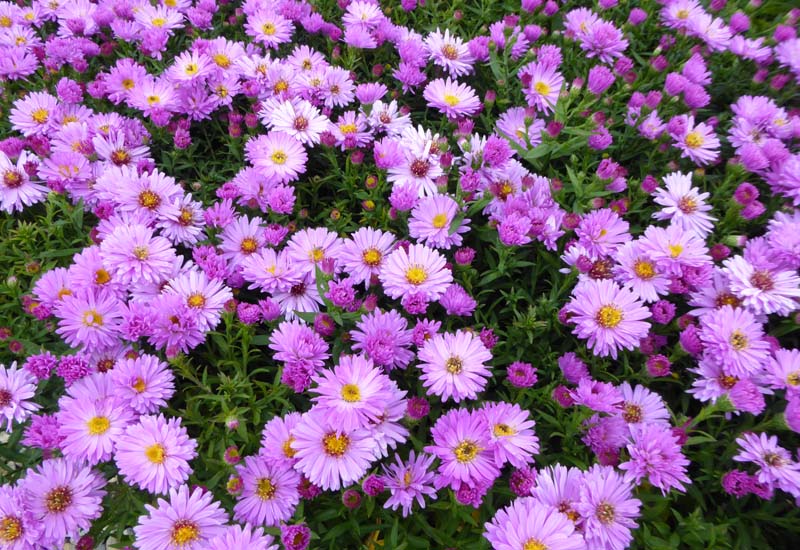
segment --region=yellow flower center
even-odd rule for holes
[[[339,434],[335,432],[331,432],[323,437],[323,448],[325,453],[329,456],[336,457],[340,457],[345,454],[350,445],[350,441],[348,436],[344,434]]]
[[[22,523],[17,517],[11,516],[5,516],[0,522],[0,541],[7,543],[11,543],[20,538],[23,532]]]
[[[695,131],[688,134],[685,139],[685,143],[688,147],[693,149],[702,146],[704,142],[703,136],[699,132]]]
[[[460,101],[458,97],[452,94],[445,94],[443,98],[444,102],[448,105],[452,107],[457,106],[460,102]]]
[[[82,325],[89,327],[96,327],[103,326],[103,319],[102,315],[95,310],[89,310],[83,313],[82,320]]]
[[[694,213],[697,209],[698,205],[696,200],[692,197],[684,196],[678,201],[678,205],[679,210],[685,214],[690,214]]]
[[[359,387],[354,384],[345,384],[341,390],[341,397],[347,402],[357,402],[361,400],[360,391]]]
[[[522,550],[547,550],[548,548],[547,546],[537,539],[531,538],[526,541],[523,546]]]
[[[292,448],[291,444],[296,440],[291,436],[283,443],[282,448],[283,454],[288,458],[292,458],[296,455],[297,451]]]
[[[623,311],[616,307],[611,305],[605,305],[601,307],[596,316],[596,321],[602,328],[614,328],[618,326],[623,319]]]
[[[42,108],[38,108],[31,112],[31,117],[35,122],[39,124],[43,124],[47,122],[49,117],[49,113],[47,109]]]
[[[257,482],[256,494],[260,499],[265,501],[273,498],[276,492],[277,488],[268,478],[259,478]]]
[[[151,24],[155,27],[162,27],[167,23],[166,19],[161,17],[156,17],[158,18],[154,18],[151,20]]]
[[[196,74],[199,70],[199,66],[197,64],[193,63],[188,63],[185,67],[184,72],[188,75],[192,75]]]
[[[160,96],[155,95],[151,95],[146,98],[148,105],[153,105],[159,103],[160,103]]]
[[[353,134],[357,132],[357,127],[355,124],[351,123],[346,123],[348,124],[340,124],[339,127],[340,131],[344,134]]]
[[[257,250],[258,246],[257,240],[251,237],[245,237],[241,242],[240,247],[240,251],[245,254],[252,254]]]
[[[363,252],[362,256],[363,262],[370,267],[374,267],[379,266],[382,258],[381,252],[374,248],[369,248]]]
[[[655,270],[654,265],[650,262],[645,260],[639,259],[634,264],[634,271],[637,276],[641,279],[647,280],[653,278],[655,275]]]
[[[149,252],[147,246],[137,246],[133,248],[133,254],[137,259],[142,261],[146,260],[149,256]]]
[[[265,35],[270,36],[274,35],[276,32],[276,28],[274,24],[270,22],[268,22],[262,25],[262,31]]]
[[[188,297],[187,302],[187,306],[194,308],[200,308],[204,306],[206,302],[205,298],[202,294],[198,293],[194,293]]]
[[[416,285],[420,285],[424,283],[427,279],[428,275],[426,271],[423,267],[417,266],[413,266],[408,268],[406,272],[406,279],[409,284]]]
[[[684,247],[680,244],[669,244],[668,248],[670,252],[670,256],[673,258],[677,258],[683,251]]]
[[[447,214],[441,213],[434,216],[432,222],[433,227],[439,229],[444,228],[447,224]]]
[[[747,337],[739,330],[736,330],[732,332],[729,340],[731,345],[736,351],[740,351],[747,347],[748,343]]]
[[[166,451],[164,447],[160,444],[157,443],[146,448],[145,453],[148,460],[152,463],[157,464],[161,464],[165,461],[166,455]]]
[[[101,435],[108,431],[110,427],[110,422],[108,418],[104,416],[95,416],[89,420],[86,424],[90,435]]]
[[[318,247],[314,247],[309,253],[309,258],[312,262],[317,263],[323,260],[325,256],[324,255],[324,251]]]
[[[445,363],[445,367],[448,373],[455,375],[457,375],[461,373],[463,369],[463,365],[462,360],[456,356],[452,356],[447,359]]]
[[[135,84],[135,83],[132,79],[128,78],[122,80],[121,84],[124,89],[129,90],[134,88]]]
[[[454,45],[450,44],[446,44],[441,48],[441,52],[444,57],[449,60],[453,60],[457,59],[458,55],[457,49]]]
[[[403,483],[405,487],[409,487],[412,481],[412,475],[410,470],[406,470],[404,474],[403,475]]]
[[[137,393],[143,393],[146,389],[146,384],[143,378],[139,377],[137,377],[131,386]]]
[[[500,423],[493,426],[493,432],[494,436],[498,437],[509,436],[513,435],[517,432],[510,426],[504,423]]]
[[[152,210],[158,207],[161,203],[161,199],[159,195],[154,192],[150,190],[146,190],[139,194],[139,202],[142,207]]]
[[[12,19],[8,16],[6,15],[2,15],[4,16],[0,16],[0,27],[2,27],[6,28],[10,27],[14,24],[13,23]]]
[[[676,13],[676,17],[679,19],[683,20],[687,19],[689,15],[689,11],[685,9],[679,9]]]
[[[796,387],[796,386],[800,385],[800,371],[796,371],[792,373],[790,373],[787,377],[787,383],[788,385]]]
[[[195,541],[200,538],[199,528],[197,524],[189,520],[184,519],[174,523],[171,534],[171,540],[174,545],[183,546]]]
[[[624,420],[629,423],[636,423],[641,422],[643,417],[642,410],[641,406],[633,403],[627,403],[624,405],[623,416],[622,414]]]
[[[540,95],[548,95],[551,90],[550,86],[546,83],[542,81],[537,81],[534,86],[535,91]]]
[[[71,290],[67,288],[62,288],[58,291],[57,295],[57,299],[61,300],[65,296],[73,295],[72,294]]]
[[[222,53],[217,53],[212,56],[213,61],[221,68],[227,68],[231,65],[231,61],[229,57]]]
[[[601,523],[607,525],[614,522],[615,516],[615,510],[614,506],[609,503],[605,502],[599,505],[596,510],[596,516]]]
[[[454,453],[458,461],[462,463],[468,463],[474,460],[481,449],[476,443],[470,440],[464,440],[454,449]]]
[[[271,154],[271,159],[275,164],[282,165],[286,162],[288,157],[286,153],[282,150],[276,150]]]

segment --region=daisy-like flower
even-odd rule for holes
[[[264,455],[245,457],[245,463],[236,467],[237,473],[242,482],[242,491],[234,508],[234,519],[254,525],[276,526],[292,517],[300,498],[298,490],[301,476],[292,468],[283,464],[270,461]]]
[[[179,98],[176,90],[171,80],[164,75],[158,79],[149,75],[142,79],[141,84],[131,90],[129,96],[128,103],[130,106],[139,110],[146,116],[151,116],[157,112],[171,112],[175,110],[178,104]]]
[[[685,493],[685,484],[692,483],[685,472],[689,462],[681,452],[681,448],[669,424],[660,423],[644,423],[631,428],[631,433],[634,441],[626,446],[631,458],[619,466],[625,473],[626,480],[632,481],[638,485],[645,477],[651,485],[661,489],[663,496],[673,488]]]
[[[282,132],[291,136],[306,146],[317,144],[320,140],[320,136],[326,129],[329,121],[327,117],[320,114],[319,110],[306,100],[297,100],[293,101],[281,101],[268,110],[263,108],[260,114],[263,122],[278,132]]]
[[[56,331],[67,343],[74,347],[97,348],[108,348],[114,346],[119,340],[120,335],[119,328],[122,317],[122,310],[121,303],[115,296],[105,293],[99,293],[87,292],[77,296],[68,295],[63,298],[56,311],[59,321]]]
[[[124,358],[117,361],[108,376],[115,389],[115,396],[138,413],[143,414],[154,413],[160,408],[165,406],[174,393],[174,376],[168,364],[159,360],[156,356],[145,354],[135,358]]]
[[[580,489],[583,477],[583,472],[577,468],[568,468],[559,464],[540,470],[536,478],[536,486],[532,490],[533,497],[544,504],[552,506],[565,515],[575,524],[581,518],[575,508],[580,498]]]
[[[61,407],[57,415],[60,436],[64,438],[61,448],[65,457],[74,461],[84,461],[91,465],[111,459],[116,442],[133,419],[132,411],[128,407],[122,406],[111,396],[100,400],[93,396],[89,398],[76,398],[60,402]]]
[[[232,291],[219,279],[210,280],[204,272],[198,269],[184,270],[178,277],[171,280],[164,289],[164,293],[169,294],[173,293],[184,299],[187,306],[195,312],[202,327],[206,330],[213,330],[219,322],[223,308],[228,301],[232,299]]]
[[[728,276],[731,292],[741,300],[741,304],[757,315],[777,313],[782,316],[786,316],[800,307],[796,299],[800,296],[800,280],[795,269],[788,269],[760,267],[755,265],[742,256],[738,255],[724,261],[724,271]]]
[[[301,414],[296,412],[288,413],[283,417],[277,416],[265,424],[262,434],[260,454],[268,458],[271,463],[280,463],[286,466],[293,466],[296,461],[296,451],[292,448],[291,444],[294,440],[292,433],[294,428],[301,419]]]
[[[6,424],[5,430],[10,433],[13,422],[22,423],[33,413],[39,410],[40,406],[31,401],[36,391],[36,377],[28,370],[18,368],[15,361],[8,368],[0,363],[0,419],[4,419]]]
[[[570,519],[554,507],[540,502],[533,498],[528,497],[515,499],[510,505],[498,511],[490,522],[484,524],[486,531],[483,536],[491,543],[493,550],[581,550],[586,548],[584,540]]]
[[[755,463],[759,468],[757,475],[758,481],[766,484],[770,487],[776,487],[791,494],[796,498],[800,497],[800,463],[794,461],[788,451],[779,445],[777,436],[769,436],[763,432],[758,434],[747,432],[735,440],[741,451],[733,457],[734,461]]]
[[[711,259],[706,246],[704,240],[691,231],[687,231],[677,225],[671,225],[666,228],[651,226],[646,229],[644,234],[638,241],[643,253],[648,256],[667,274],[682,275],[682,267],[702,267],[711,263]]]
[[[484,388],[492,372],[484,364],[492,359],[492,355],[480,339],[470,332],[459,330],[454,333],[437,334],[427,341],[417,355],[423,373],[420,378],[429,394],[440,396],[444,402],[451,398],[457,403],[464,399],[474,399]]]
[[[542,139],[541,134],[545,127],[545,122],[528,115],[524,107],[512,107],[498,117],[496,125],[499,134],[515,142],[520,146],[533,148],[539,145]]]
[[[414,354],[409,348],[411,344],[413,332],[407,328],[407,322],[397,310],[390,310],[386,312],[377,310],[369,314],[363,315],[356,325],[356,329],[350,333],[353,350],[363,353],[377,365],[389,370],[396,368],[405,368],[413,358]]]
[[[689,312],[690,315],[701,318],[710,313],[714,313],[720,308],[727,305],[735,308],[741,306],[741,301],[731,290],[729,277],[723,269],[715,267],[709,284],[701,287],[691,294],[688,303],[696,308]]]
[[[1,485],[0,490],[0,542],[5,550],[28,550],[37,548],[41,540],[42,525],[25,506],[23,493],[21,488],[9,485]]]
[[[133,12],[136,22],[146,29],[156,28],[166,30],[171,30],[180,26],[184,18],[181,12],[164,5],[153,6],[149,4],[145,4]]]
[[[449,72],[450,76],[454,78],[468,74],[473,71],[472,66],[475,61],[467,46],[461,38],[450,34],[449,28],[442,33],[437,27],[436,31],[430,33],[425,40],[425,45],[429,53],[429,57],[434,64],[443,68]]]
[[[144,225],[138,224],[120,224],[113,231],[100,245],[102,259],[109,267],[114,277],[124,284],[148,282],[160,285],[172,271],[175,258],[175,252],[168,240],[163,237],[154,235],[153,231]]]
[[[387,457],[390,449],[395,449],[398,445],[406,442],[410,433],[402,423],[406,415],[407,407],[406,391],[400,389],[394,381],[388,380],[388,397],[382,405],[382,412],[376,419],[369,422],[368,428],[374,440],[374,454],[376,459]]]
[[[289,258],[288,251],[284,250],[277,252],[271,248],[267,248],[245,258],[242,264],[242,275],[245,280],[251,282],[250,289],[260,289],[265,292],[286,291],[303,280],[303,275],[294,261]]]
[[[5,153],[0,151],[0,210],[12,214],[17,211],[22,211],[24,207],[44,201],[48,193],[48,189],[44,186],[31,180],[25,168],[27,164],[38,160],[35,156],[25,151],[21,152],[15,164]]]
[[[435,79],[428,84],[423,92],[423,96],[430,106],[437,109],[452,119],[475,114],[481,107],[481,103],[473,89],[465,84],[446,78],[448,79]]]
[[[403,114],[395,99],[387,103],[377,99],[373,104],[368,116],[368,120],[370,124],[375,131],[384,131],[389,136],[400,136],[405,130],[411,126],[410,115]]]
[[[433,445],[427,446],[423,449],[439,458],[438,475],[433,482],[437,489],[448,486],[456,490],[464,483],[472,485],[479,484],[491,485],[501,472],[494,461],[494,453],[485,419],[480,413],[461,409],[451,409],[437,420],[431,430]]]
[[[565,308],[573,315],[570,320],[576,324],[573,333],[579,337],[587,340],[587,346],[598,356],[611,356],[616,359],[619,348],[634,349],[649,332],[650,324],[644,320],[651,316],[650,311],[639,301],[632,290],[622,288],[614,281],[606,279],[602,280],[589,279],[578,284],[573,291],[572,298]]]
[[[519,75],[524,86],[523,90],[528,104],[546,114],[554,111],[564,80],[555,66],[538,62],[534,62],[520,69]]]
[[[331,259],[337,262],[342,245],[342,241],[337,234],[323,227],[303,229],[294,234],[287,244],[286,249],[289,259],[293,260],[299,268],[309,274],[314,275],[317,266],[327,259]]]
[[[250,524],[245,524],[245,526],[237,525],[226,526],[224,533],[211,540],[207,548],[209,550],[279,550],[279,546],[274,543],[274,538],[270,535],[264,533],[261,527],[252,528]]]
[[[727,305],[720,308],[714,315],[705,315],[701,320],[700,338],[705,345],[706,356],[722,366],[724,372],[732,376],[743,378],[747,378],[760,370],[769,358],[769,344],[764,338],[763,327],[748,310],[741,308],[735,308]]]
[[[704,123],[695,124],[694,117],[688,115],[685,126],[684,124],[681,132],[669,134],[675,141],[674,145],[681,150],[681,157],[688,158],[697,164],[702,166],[712,163],[718,158],[720,144],[719,140],[711,127]]]
[[[796,395],[800,390],[800,350],[794,349],[780,349],[775,351],[767,366],[767,372],[768,380],[771,386],[776,389],[785,389],[787,392],[787,396]]]
[[[583,518],[584,536],[590,548],[604,548],[608,550],[625,550],[632,540],[631,530],[636,528],[636,519],[640,514],[641,501],[632,497],[632,487],[612,467],[596,465],[585,473],[580,491],[580,499],[575,508]]]
[[[255,167],[261,169],[268,179],[277,183],[285,183],[298,179],[299,175],[305,172],[305,165],[308,159],[305,149],[301,143],[290,134],[282,131],[273,130],[267,134],[248,141],[246,145],[246,158]]]
[[[632,426],[640,424],[669,424],[669,413],[661,396],[640,385],[632,387],[626,380],[619,388],[623,398],[622,409],[619,414],[624,421]]]
[[[399,455],[395,455],[395,462],[387,466],[383,465],[384,475],[382,479],[391,494],[384,505],[385,509],[397,510],[401,506],[403,518],[410,514],[415,499],[421,509],[426,507],[425,497],[436,500],[436,489],[431,485],[436,475],[429,469],[436,458],[423,452],[417,455],[411,450],[407,461],[403,462]]]
[[[452,273],[446,266],[445,258],[437,251],[421,244],[411,244],[407,251],[402,247],[398,248],[388,256],[379,276],[386,294],[395,299],[412,294],[422,295],[428,302],[438,299],[452,282]]]
[[[310,391],[318,395],[312,399],[316,404],[316,409],[331,416],[335,424],[347,431],[367,427],[370,421],[374,421],[384,412],[383,405],[389,397],[390,379],[373,365],[373,361],[358,355],[341,355],[338,363],[332,370],[326,369],[313,379],[318,385]]]
[[[462,242],[461,234],[469,231],[469,219],[455,220],[461,210],[457,202],[447,195],[436,194],[422,199],[412,211],[408,224],[410,236],[427,245],[436,248],[448,249],[454,246],[460,246]]]
[[[142,416],[137,423],[129,425],[116,442],[115,461],[126,482],[154,494],[165,494],[170,490],[186,482],[192,470],[188,462],[196,457],[196,441],[189,437],[179,418],[166,419],[163,414]]]
[[[418,197],[436,194],[438,190],[436,181],[444,172],[439,162],[438,149],[434,150],[434,144],[439,138],[438,134],[434,135],[420,128],[410,127],[403,131],[400,142],[397,146],[402,156],[402,161],[389,167],[387,179],[396,186],[403,186],[408,185],[418,190]]]
[[[161,213],[161,218],[157,223],[157,227],[161,230],[161,234],[167,238],[174,244],[194,245],[200,238],[205,224],[202,205],[200,202],[192,200],[191,196],[187,195],[179,198],[175,198],[164,206]]]
[[[92,521],[100,516],[102,511],[102,500],[106,493],[103,489],[106,483],[104,478],[89,467],[63,458],[44,460],[36,469],[30,469],[20,484],[25,505],[41,527],[42,538],[38,542],[46,547],[61,548],[67,538],[78,540],[79,532],[89,530]]]
[[[268,9],[260,9],[249,17],[244,27],[248,35],[253,37],[254,41],[262,43],[269,48],[276,48],[281,44],[291,41],[293,29],[292,23],[274,10]]]
[[[613,269],[616,280],[631,290],[645,303],[655,302],[659,300],[661,296],[669,294],[670,280],[650,257],[642,252],[640,245],[637,241],[629,241],[618,248],[614,257],[617,264]]]
[[[190,490],[185,484],[178,487],[169,490],[169,501],[159,498],[155,507],[149,504],[144,504],[148,515],[140,516],[138,525],[133,528],[135,537],[134,546],[141,550],[202,550],[214,538],[225,533],[225,525],[228,520],[227,515],[218,502],[213,500],[213,493],[200,487]]]
[[[226,225],[220,237],[222,241],[220,248],[223,252],[222,256],[229,261],[232,267],[237,267],[242,264],[243,260],[256,252],[264,246],[266,242],[262,227],[263,221],[260,217],[251,218],[243,215],[234,219],[232,223]]]
[[[314,484],[325,490],[337,490],[359,479],[365,474],[374,458],[373,448],[374,441],[367,429],[358,429],[350,431],[343,430],[333,418],[315,409],[303,414],[301,421],[294,428],[295,439],[291,443],[291,447],[297,452],[295,468],[301,472]]]
[[[15,101],[10,113],[9,118],[13,129],[20,132],[25,136],[48,133],[52,127],[55,113],[58,107],[58,99],[47,92],[33,92]]]
[[[695,232],[699,237],[704,238],[713,230],[713,223],[716,219],[706,213],[711,210],[711,206],[705,203],[710,193],[700,193],[696,187],[692,187],[691,173],[683,174],[679,172],[673,172],[663,177],[665,188],[658,188],[654,195],[654,202],[663,206],[661,210],[653,214],[653,218],[661,220],[671,220],[672,224],[680,225],[684,230]]]
[[[496,464],[500,469],[507,461],[515,467],[520,468],[533,461],[533,455],[539,452],[538,439],[534,431],[535,422],[529,419],[529,412],[520,408],[519,405],[502,402],[498,403],[486,402],[482,407],[481,411],[484,416],[494,449],[494,456]]]
[[[295,320],[282,321],[270,337],[269,347],[275,352],[273,358],[277,361],[281,361],[288,364],[295,364],[299,363],[315,369],[324,366],[325,360],[329,358],[328,345],[319,335],[303,322]]]
[[[355,283],[363,282],[365,286],[369,286],[373,278],[377,278],[385,262],[386,257],[391,251],[396,238],[390,233],[369,227],[361,227],[344,242],[339,254],[339,263],[346,272],[350,274],[350,279]]]
[[[579,239],[578,244],[583,246],[593,259],[606,255],[613,254],[619,246],[631,240],[628,222],[623,220],[617,213],[607,207],[584,214],[575,231]]]
[[[174,61],[168,72],[172,79],[179,82],[191,82],[199,80],[210,74],[213,70],[214,65],[210,58],[205,54],[186,50],[179,55],[175,57]]]

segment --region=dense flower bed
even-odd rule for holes
[[[795,548],[799,539],[800,356],[796,315],[800,305],[800,66],[799,9],[782,0],[579,3],[536,0],[485,2],[278,0],[36,0],[0,3],[0,236],[0,261],[8,273],[0,285],[0,417],[6,433],[0,451],[0,550],[91,548],[101,544],[150,550],[425,548],[518,550],[730,548]]]

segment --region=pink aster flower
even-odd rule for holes
[[[176,294],[185,300],[186,305],[196,313],[199,323],[204,330],[213,330],[218,324],[225,305],[233,296],[231,290],[218,279],[209,279],[205,272],[198,269],[182,270],[180,275],[170,280],[163,292],[167,294]]]
[[[534,431],[535,422],[529,419],[529,411],[521,409],[519,405],[502,402],[498,403],[483,403],[481,411],[485,418],[491,441],[494,448],[494,456],[496,464],[500,469],[507,462],[518,468],[523,467],[534,461],[533,455],[539,453],[539,443]]]
[[[369,227],[361,227],[345,241],[339,254],[341,266],[350,276],[354,283],[364,282],[365,286],[369,286],[373,277],[377,278],[385,261],[393,246],[395,237],[390,233]]]
[[[631,240],[628,222],[624,221],[617,213],[608,208],[588,212],[582,218],[575,231],[580,243],[593,258],[611,254],[621,245]]]
[[[321,114],[319,110],[306,100],[296,100],[292,101],[281,101],[268,110],[265,108],[260,114],[264,122],[276,131],[288,134],[304,145],[309,146],[319,143],[321,134],[326,130],[328,123],[328,118]]]
[[[683,174],[679,172],[673,172],[663,177],[665,188],[658,188],[654,194],[654,202],[663,206],[661,210],[653,214],[653,218],[661,220],[670,219],[671,223],[680,225],[685,230],[695,232],[699,237],[704,238],[713,230],[714,218],[706,213],[711,210],[711,206],[704,202],[711,195],[708,193],[700,193],[698,189],[691,186],[691,174]]]
[[[446,78],[433,80],[425,88],[423,96],[431,107],[436,108],[450,118],[455,118],[472,115],[479,111],[481,104],[473,89],[465,84]]]
[[[778,444],[778,436],[769,436],[763,432],[758,434],[747,432],[735,440],[741,450],[733,457],[733,461],[753,463],[759,467],[757,474],[758,481],[770,487],[776,487],[791,494],[796,498],[800,497],[800,463],[793,460],[790,453]]]
[[[533,498],[517,498],[508,506],[498,511],[490,522],[484,524],[486,531],[483,536],[491,543],[493,550],[539,549],[556,550],[580,550],[586,548],[585,541],[568,517],[555,507],[543,503]]]
[[[62,401],[57,417],[59,424],[59,433],[64,439],[61,447],[65,457],[74,461],[83,461],[93,465],[110,459],[114,450],[114,445],[126,428],[133,420],[133,413],[129,408],[119,405],[112,397],[100,398],[94,395],[90,398],[78,398]]]
[[[776,389],[786,389],[788,398],[794,395],[800,395],[800,350],[794,349],[780,349],[775,351],[767,366],[767,375],[770,386]]]
[[[27,550],[36,548],[42,540],[42,525],[27,508],[24,503],[24,495],[20,486],[2,485],[0,489],[0,540],[3,544],[5,550]]]
[[[24,423],[29,416],[41,407],[37,404],[31,401],[35,394],[37,381],[36,377],[28,370],[18,368],[14,361],[9,368],[0,363],[0,418],[4,418],[6,422],[5,430],[10,433],[13,422]]]
[[[359,355],[341,355],[337,365],[331,370],[327,369],[322,371],[314,379],[318,386],[310,391],[318,395],[312,399],[317,410],[330,416],[336,425],[347,431],[366,427],[371,421],[375,421],[384,412],[383,404],[389,397],[390,380],[382,371],[376,368],[371,360]]]
[[[726,305],[721,308],[713,315],[705,315],[701,320],[701,326],[700,337],[705,345],[706,357],[721,365],[724,372],[732,376],[746,378],[759,371],[769,358],[769,344],[764,338],[763,327],[748,310],[741,308],[736,308]]]
[[[291,442],[291,446],[296,452],[297,462],[294,467],[301,472],[314,484],[325,490],[336,490],[358,480],[365,474],[374,458],[373,449],[374,441],[367,429],[358,429],[350,431],[343,430],[333,418],[315,409],[304,414],[294,430],[295,439]]]
[[[651,226],[646,229],[644,234],[638,241],[643,253],[651,258],[663,272],[673,275],[682,275],[684,268],[701,268],[711,264],[711,259],[704,241],[693,232],[685,230],[677,225],[671,225],[666,228]]]
[[[177,488],[170,489],[167,501],[159,497],[156,507],[145,503],[146,515],[140,516],[138,524],[133,529],[135,536],[134,547],[143,550],[172,550],[178,548],[182,550],[203,550],[211,540],[225,532],[225,525],[228,520],[227,514],[214,499],[211,492],[199,487],[192,490],[185,484]]]
[[[667,424],[644,423],[631,429],[633,442],[626,446],[631,459],[619,465],[621,470],[625,470],[625,479],[638,484],[645,478],[652,485],[660,489],[664,495],[674,488],[681,492],[685,492],[685,484],[692,483],[685,472],[689,462],[683,454],[671,427]]]
[[[579,521],[579,515],[575,508],[580,497],[580,489],[582,482],[583,472],[577,468],[568,468],[557,463],[556,465],[542,469],[537,473],[536,485],[531,492],[534,498],[543,503],[556,508],[574,522]]]
[[[101,243],[101,255],[103,260],[109,267],[114,277],[123,284],[145,282],[159,284],[172,272],[175,256],[175,252],[168,240],[163,237],[155,236],[152,230],[143,225],[137,224],[129,225],[121,224]]]
[[[151,355],[143,354],[138,357],[121,359],[117,361],[108,376],[115,389],[115,396],[127,406],[141,414],[154,413],[160,408],[165,406],[174,393],[174,376],[168,364]]]
[[[457,202],[447,195],[437,194],[421,199],[412,211],[408,224],[410,236],[430,247],[448,249],[454,246],[460,246],[462,242],[461,234],[469,231],[469,219],[457,219],[461,210]]]
[[[437,489],[448,486],[456,490],[464,483],[469,484],[484,483],[490,485],[499,476],[500,471],[495,462],[493,449],[485,419],[481,414],[463,409],[451,409],[440,417],[431,429],[433,444],[425,447],[425,451],[434,455],[440,459],[438,474],[433,484]]]
[[[670,414],[663,400],[659,394],[655,393],[640,385],[632,386],[626,381],[619,387],[623,400],[620,415],[624,421],[630,425],[647,424],[669,424]]]
[[[650,324],[643,320],[650,317],[651,313],[636,297],[633,291],[622,288],[613,281],[589,279],[577,285],[573,292],[572,298],[566,307],[568,312],[572,314],[571,320],[576,326],[573,332],[579,337],[587,340],[587,345],[598,356],[611,356],[616,359],[619,347],[631,350],[638,346],[640,340],[648,334]]]
[[[287,250],[282,250],[277,252],[271,248],[266,248],[245,258],[242,263],[242,275],[245,280],[251,282],[250,289],[260,289],[265,292],[286,291],[302,281],[302,275],[294,261],[290,259]]]
[[[725,272],[728,276],[731,292],[741,300],[741,304],[757,315],[776,314],[786,316],[799,308],[797,300],[800,295],[800,280],[795,269],[770,268],[766,266],[758,266],[749,261],[745,257],[737,255],[724,261]]]
[[[293,432],[294,428],[299,422],[301,418],[301,413],[292,412],[287,414],[282,417],[276,416],[266,423],[262,431],[261,446],[260,454],[268,458],[271,463],[281,463],[287,466],[293,466],[296,461],[296,451],[290,446],[294,439]]]
[[[342,245],[342,239],[334,232],[322,227],[316,227],[302,230],[295,233],[287,244],[286,250],[290,259],[294,261],[301,270],[314,276],[317,265],[321,267],[321,262],[328,260],[333,260],[334,264],[337,262]]]
[[[33,181],[26,170],[26,165],[37,160],[35,156],[25,151],[21,152],[15,163],[6,154],[0,151],[0,210],[11,214],[22,211],[25,206],[29,206],[44,201],[49,191],[45,186]]]
[[[221,235],[221,246],[223,258],[229,260],[231,268],[238,267],[249,256],[255,253],[266,244],[262,226],[263,220],[258,217],[250,218],[244,215],[236,218],[230,223],[225,226]]]
[[[142,416],[137,423],[129,425],[116,442],[115,461],[126,482],[154,494],[166,494],[170,489],[174,489],[186,482],[192,470],[188,463],[197,456],[196,450],[197,442],[189,437],[185,427],[181,426],[181,418],[166,418],[160,414]]]
[[[278,183],[284,183],[296,180],[305,170],[305,165],[308,158],[305,149],[301,143],[290,134],[280,131],[273,130],[267,134],[248,141],[246,145],[246,156],[253,166],[261,170],[265,177]]]
[[[67,343],[74,347],[95,348],[110,348],[118,342],[120,336],[119,327],[122,316],[121,302],[115,296],[105,293],[99,293],[87,292],[77,296],[68,295],[63,298],[56,311],[59,321],[56,331]]]
[[[454,333],[437,334],[425,342],[417,355],[423,373],[420,378],[429,394],[440,396],[444,402],[451,398],[457,403],[464,399],[474,399],[484,388],[491,373],[485,363],[491,360],[492,355],[480,339],[470,332],[460,330]]]
[[[301,476],[292,468],[283,464],[270,461],[265,456],[247,456],[244,463],[236,467],[237,474],[242,481],[242,491],[234,508],[234,519],[253,525],[262,525],[274,527],[291,518],[300,499],[298,488]]]
[[[663,296],[669,294],[670,280],[667,276],[649,256],[643,252],[638,241],[630,241],[617,248],[614,258],[617,264],[613,269],[616,280],[631,290],[645,303],[656,302]]]
[[[61,548],[67,538],[77,541],[80,532],[88,530],[92,521],[102,514],[102,500],[106,493],[103,489],[106,483],[104,478],[89,467],[63,458],[44,461],[34,469],[30,469],[20,484],[23,494],[25,507],[32,515],[41,527],[41,538],[38,543],[51,548]]]
[[[411,244],[407,251],[402,247],[398,248],[387,257],[386,262],[380,273],[380,279],[386,294],[395,299],[413,294],[420,295],[427,301],[436,300],[446,289],[452,281],[452,272],[445,266],[445,258],[438,252],[421,244]]]
[[[15,101],[10,113],[9,118],[13,129],[20,132],[26,137],[35,135],[48,133],[52,127],[55,114],[58,107],[58,99],[46,92],[33,92]]]
[[[409,348],[412,341],[413,332],[407,328],[407,320],[395,310],[384,311],[377,310],[372,313],[363,315],[356,325],[356,329],[349,333],[354,344],[352,346],[353,350],[364,354],[377,365],[389,370],[396,368],[405,368],[413,358],[414,354]]]
[[[293,31],[293,26],[291,22],[282,16],[276,11],[271,9],[259,9],[249,16],[244,26],[246,33],[253,38],[255,42],[263,43],[267,48],[277,48],[280,44],[290,42]]]
[[[411,514],[411,509],[415,500],[421,509],[426,507],[425,497],[436,500],[436,490],[432,485],[436,475],[430,469],[436,457],[423,453],[415,454],[414,450],[410,450],[407,462],[402,461],[399,455],[395,455],[395,463],[383,467],[384,474],[381,478],[391,495],[383,506],[387,509],[397,510],[401,506],[403,518]]]
[[[576,509],[583,519],[584,537],[590,547],[604,548],[608,550],[625,550],[632,540],[631,530],[636,528],[636,519],[640,514],[641,501],[632,497],[632,487],[612,467],[595,465],[585,473],[580,492],[580,499],[576,505]]]
[[[525,108],[519,107],[512,107],[499,116],[496,125],[499,134],[515,142],[522,147],[528,147],[532,148],[536,147],[540,144],[542,139],[541,134],[545,127],[545,122],[528,114]]]
[[[554,111],[564,80],[562,75],[557,70],[556,66],[540,62],[536,62],[525,66],[520,71],[520,77],[523,83],[523,89],[528,104],[546,114]]]
[[[275,360],[290,364],[300,363],[315,369],[323,366],[326,359],[330,357],[328,344],[307,325],[299,321],[285,321],[280,324],[270,337],[269,347],[275,352],[273,356]]]
[[[445,29],[443,34],[438,28],[426,37],[425,44],[431,60],[434,64],[439,66],[446,70],[452,78],[463,76],[472,72],[472,66],[475,60],[468,47],[459,36],[451,35],[449,29]]]
[[[681,131],[669,134],[675,141],[674,145],[681,150],[681,157],[688,158],[700,166],[707,165],[716,161],[719,155],[719,151],[720,143],[713,129],[705,123],[701,123],[695,124],[694,117],[687,115],[685,122],[681,127]]]
[[[274,543],[274,539],[271,535],[265,534],[261,527],[252,527],[248,523],[243,527],[240,525],[233,525],[226,527],[224,533],[219,535],[210,541],[208,546],[208,550],[279,550],[279,546]]]

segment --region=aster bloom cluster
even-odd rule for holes
[[[496,550],[615,550],[682,545],[734,547],[734,540],[772,548],[798,533],[800,489],[800,350],[795,349],[800,303],[800,110],[796,102],[800,70],[799,10],[780,3],[760,11],[760,2],[669,0],[632,5],[606,0],[587,6],[551,0],[522,0],[510,14],[507,3],[446,6],[423,1],[191,0],[36,0],[26,3],[0,2],[0,108],[7,130],[0,142],[0,256],[10,272],[0,284],[0,422],[9,442],[0,490],[0,548],[15,550],[122,545],[143,550],[471,547],[489,544]]]

